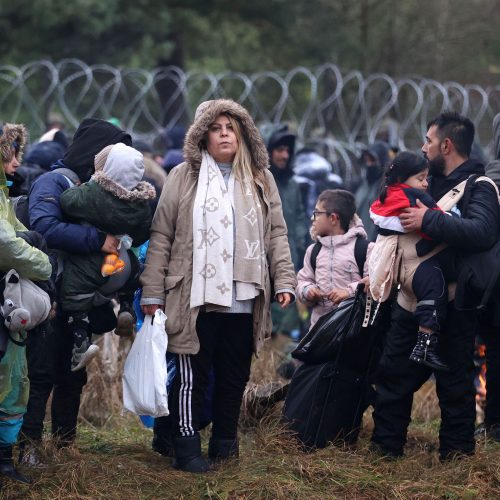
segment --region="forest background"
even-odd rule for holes
[[[365,73],[384,72],[393,77],[417,74],[440,81],[453,80],[463,83],[497,84],[500,73],[500,11],[497,0],[298,0],[123,0],[36,0],[21,0],[13,1],[0,0],[0,45],[1,63],[20,66],[32,60],[47,59],[56,62],[65,58],[78,58],[89,64],[103,63],[120,67],[136,67],[148,69],[168,65],[176,65],[185,70],[232,71],[252,72],[266,70],[288,70],[296,66],[314,67],[327,62],[338,64],[343,70],[357,69]]]

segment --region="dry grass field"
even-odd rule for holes
[[[17,499],[242,499],[319,499],[342,498],[356,499],[387,498],[485,499],[500,498],[500,444],[484,440],[478,443],[476,456],[441,465],[437,453],[437,433],[439,415],[433,382],[429,381],[416,396],[405,458],[389,462],[372,454],[368,448],[372,424],[369,412],[365,415],[363,429],[356,449],[344,449],[334,446],[309,454],[302,453],[294,440],[279,424],[279,404],[259,420],[244,409],[242,421],[240,459],[225,463],[212,472],[202,475],[192,475],[176,471],[171,467],[170,460],[153,452],[150,447],[152,432],[141,425],[137,418],[131,415],[121,416],[116,406],[120,396],[115,394],[106,398],[103,394],[118,390],[119,368],[107,373],[103,360],[91,370],[90,382],[86,389],[82,414],[87,418],[81,422],[76,446],[56,451],[47,439],[44,453],[48,468],[29,472],[35,481],[30,487],[4,481],[0,494],[0,498]],[[278,349],[269,349],[268,353],[255,363],[249,394],[263,381],[278,380],[274,373],[281,356]],[[209,435],[205,433],[202,440],[206,448]],[[124,346],[119,346],[115,353],[124,351]],[[98,399],[91,395],[100,394]]]

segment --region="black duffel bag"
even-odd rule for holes
[[[363,291],[364,286],[359,284],[354,297],[341,302],[337,308],[321,317],[303,338],[291,354],[295,359],[312,364],[320,364],[333,360],[341,344],[344,343],[344,349],[351,350],[361,339],[364,332],[362,326],[365,317],[366,297]]]

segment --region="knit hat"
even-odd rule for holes
[[[95,155],[105,147],[111,144],[123,143],[131,146],[132,142],[130,135],[110,123],[103,120],[91,118],[86,118],[80,124],[73,138],[73,142],[69,147],[66,152],[63,159],[64,166],[74,171],[78,176],[82,182],[88,181],[93,173]]]
[[[95,156],[95,169],[96,173],[102,171],[105,175],[124,188],[130,191],[136,187],[142,179],[144,175],[144,161],[142,153],[133,148],[122,143],[118,143],[106,147]]]
[[[15,155],[19,163],[21,163],[24,150],[27,140],[27,131],[23,124],[14,124],[6,123],[2,126],[0,126],[0,152],[3,162],[8,162],[12,159],[11,152],[13,146],[15,151]]]
[[[32,329],[44,321],[48,317],[51,307],[50,299],[47,293],[28,279],[21,279],[16,271],[13,269],[6,274],[5,278],[4,303],[0,308],[5,324],[9,330],[14,332],[27,331]]]

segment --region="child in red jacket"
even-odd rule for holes
[[[403,209],[415,206],[417,199],[431,209],[440,210],[437,204],[427,192],[428,165],[425,159],[413,153],[404,152],[397,155],[387,170],[384,183],[378,200],[373,203],[370,209],[370,216],[378,229],[379,236],[376,243],[382,244],[384,236],[406,233],[399,218]],[[438,353],[438,345],[439,333],[445,320],[448,299],[446,283],[441,264],[442,260],[434,256],[420,263],[415,272],[412,283],[413,291],[417,299],[415,316],[419,323],[417,343],[410,357],[412,361],[423,364],[437,370],[448,370],[448,366],[443,362]],[[421,232],[422,239],[416,243],[416,252],[419,257],[426,255],[438,245]]]

